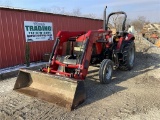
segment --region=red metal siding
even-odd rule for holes
[[[102,27],[102,21],[100,20],[89,19],[77,17],[68,16],[51,14],[36,12],[27,11],[21,10],[15,10],[4,8],[0,8],[0,68],[3,68],[20,64],[23,64],[25,61],[25,44],[24,25],[24,21],[29,21],[48,22],[52,22],[54,31],[54,38],[59,30],[74,31],[81,31],[81,30],[85,31],[90,30],[94,30],[98,29]],[[41,42],[33,42],[29,43],[30,45],[30,60],[33,61],[37,61],[41,60],[43,54],[49,52],[51,52],[54,41],[45,41]]]

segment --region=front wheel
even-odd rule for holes
[[[113,69],[113,62],[112,61],[108,59],[104,59],[101,63],[99,71],[99,75],[100,83],[105,84],[107,84],[111,82],[112,75]]]

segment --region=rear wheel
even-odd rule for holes
[[[122,52],[123,54],[123,60],[120,64],[119,69],[124,70],[131,70],[133,68],[135,56],[135,43],[133,42],[129,43],[126,44],[128,45],[125,45]]]
[[[112,61],[108,59],[104,59],[101,63],[99,71],[99,75],[100,83],[105,84],[107,84],[111,82],[112,75],[113,69],[113,65]]]

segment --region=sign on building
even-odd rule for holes
[[[53,30],[52,23],[50,22],[42,22],[28,21],[24,21],[24,26],[25,34],[26,42],[42,41],[52,40],[54,39]]]

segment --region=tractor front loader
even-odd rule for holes
[[[86,98],[86,94],[85,90],[84,81],[88,72],[89,64],[95,64],[100,63],[99,74],[100,83],[106,84],[111,82],[113,68],[119,68],[123,70],[128,70],[132,69],[134,61],[134,51],[135,53],[134,37],[133,35],[125,31],[125,23],[127,15],[123,12],[117,12],[109,14],[108,18],[106,19],[106,7],[104,11],[104,16],[103,29],[86,31],[76,31],[71,32],[67,31],[59,31],[57,35],[49,61],[49,62],[45,68],[40,69],[40,71],[33,71],[25,69],[19,71],[19,74],[15,83],[14,90],[32,96],[54,103],[67,108],[71,110],[83,102]],[[117,31],[114,35],[111,29],[109,28],[108,23],[110,16],[116,14],[124,14],[124,19],[122,27],[122,31]]]

